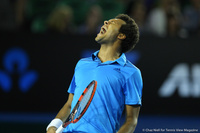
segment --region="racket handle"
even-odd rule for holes
[[[62,124],[56,131],[56,133],[62,133],[65,128],[63,128]]]

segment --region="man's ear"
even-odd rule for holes
[[[126,38],[126,35],[122,33],[120,33],[119,32],[118,39],[123,40]]]

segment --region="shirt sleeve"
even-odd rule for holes
[[[127,80],[124,87],[125,103],[125,104],[130,105],[142,105],[142,93],[143,83],[141,74],[140,70],[136,70],[138,71],[134,71],[136,72],[130,76]]]
[[[70,93],[74,94],[76,86],[75,77],[75,72],[77,68],[80,61],[80,59],[76,65],[74,72],[74,74],[69,87],[68,89],[68,93]]]
[[[75,81],[75,77],[74,74],[72,80],[68,89],[68,93],[70,93],[74,94],[74,93],[76,86]]]

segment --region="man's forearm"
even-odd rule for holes
[[[69,94],[68,100],[65,104],[60,110],[55,118],[56,119],[53,119],[47,127],[47,133],[55,133],[55,131],[61,124],[62,126],[62,123],[66,120],[70,113],[71,109],[71,105],[73,98],[73,94]]]
[[[61,119],[63,122],[66,120],[70,113],[71,109],[71,105],[73,98],[73,94],[69,94],[69,96],[68,100],[58,113],[56,117],[57,118]]]
[[[133,121],[129,121],[127,120],[122,126],[117,133],[133,133],[134,132],[137,125],[137,120]]]
[[[62,120],[64,122],[67,118],[70,113],[71,107],[72,106],[67,105],[67,102],[61,109],[56,116],[56,118],[58,118]]]

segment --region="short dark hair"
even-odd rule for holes
[[[139,40],[139,30],[138,26],[135,22],[134,19],[133,19],[126,14],[120,14],[118,15],[114,18],[120,19],[126,22],[126,24],[123,24],[119,30],[119,32],[125,34],[126,36],[126,37],[123,41],[122,39],[121,48],[121,52],[124,53],[129,51],[133,49],[138,42]]]

